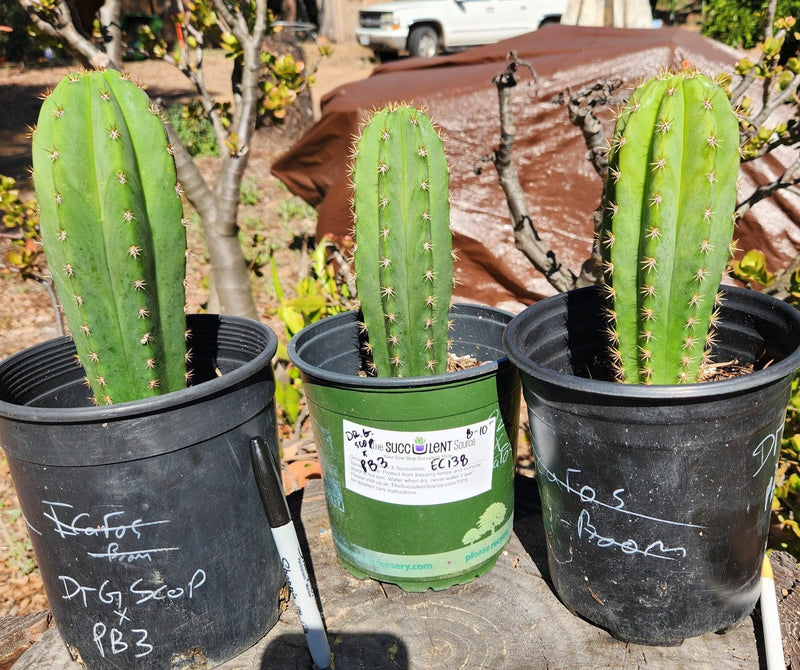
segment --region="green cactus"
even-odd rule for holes
[[[619,380],[631,383],[670,384],[695,382],[712,340],[718,290],[730,253],[739,161],[737,121],[724,90],[705,76],[694,71],[684,70],[657,76],[636,88],[617,121],[609,155],[609,173],[604,194],[604,218],[599,235],[612,321],[609,331]]]
[[[449,172],[441,138],[425,113],[406,104],[393,104],[374,113],[363,126],[355,148],[352,169],[355,247],[354,260],[358,293],[375,373],[379,376],[418,376],[446,372],[449,332],[449,309],[453,283],[452,239],[449,224]]]
[[[40,209],[40,229],[45,253],[63,309],[96,403],[107,404],[136,400],[186,387],[185,298],[185,266],[186,236],[174,163],[159,112],[142,90],[125,76],[111,70],[68,74],[44,101],[33,137],[34,182]]]

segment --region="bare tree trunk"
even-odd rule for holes
[[[288,22],[293,22],[297,20],[297,4],[296,0],[281,0],[281,19]]]
[[[121,23],[122,0],[106,0],[99,10],[99,21],[100,29],[105,45],[105,51],[112,63],[121,65],[123,61],[123,46]]]
[[[257,319],[258,315],[252,293],[249,273],[238,238],[237,216],[240,175],[237,182],[237,170],[233,168],[233,158],[226,156],[214,187],[209,186],[180,142],[173,128],[167,125],[169,135],[174,147],[176,167],[184,195],[200,216],[211,267],[211,279],[209,303],[209,310]],[[241,161],[246,164],[246,158]]]
[[[773,37],[773,26],[775,21],[777,4],[777,0],[770,0],[767,9],[767,16],[765,28],[765,37]]]

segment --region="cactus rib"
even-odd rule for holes
[[[133,82],[113,70],[69,74],[44,101],[33,140],[34,181],[40,208],[40,224],[44,250],[80,358],[97,403],[126,402],[186,387],[184,291],[186,238],[174,164],[160,117],[145,93]]]
[[[604,218],[600,232],[600,243],[611,306],[613,348],[621,381],[660,384],[694,382],[708,351],[715,313],[718,288],[728,260],[732,236],[738,166],[738,123],[723,89],[702,74],[684,70],[677,73],[665,73],[644,83],[634,92],[617,121],[609,155],[609,175],[604,193]]]
[[[453,284],[452,240],[449,225],[449,173],[441,138],[425,112],[405,104],[394,104],[376,112],[366,121],[358,138],[352,170],[356,249],[354,255],[358,293],[374,365],[379,376],[414,376],[445,372],[447,363],[449,308]]]

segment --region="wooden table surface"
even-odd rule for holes
[[[493,571],[469,584],[438,592],[406,593],[392,585],[356,580],[339,565],[334,552],[321,481],[315,480],[290,497],[298,529],[322,605],[336,670],[495,670],[616,669],[691,670],[756,669],[765,667],[759,626],[754,625],[754,615],[733,631],[688,639],[678,647],[640,646],[617,641],[604,631],[570,614],[557,598],[544,576],[548,571],[536,482],[518,477],[515,532]],[[228,670],[309,670],[312,665],[295,609],[291,604],[267,636],[245,653],[219,667]],[[56,630],[52,629],[17,661],[12,670],[78,670],[80,666],[71,660]]]

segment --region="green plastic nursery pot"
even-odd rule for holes
[[[409,591],[444,588],[469,581],[489,571],[511,536],[513,520],[513,481],[520,402],[520,378],[502,351],[502,332],[513,315],[493,308],[471,305],[454,305],[451,354],[473,356],[483,364],[453,373],[411,378],[379,378],[359,376],[361,365],[356,312],[349,312],[330,317],[304,328],[289,343],[289,358],[300,369],[320,457],[332,533],[339,561],[355,576],[394,583]]]
[[[755,372],[701,384],[646,386],[605,381],[608,357],[603,333],[605,300],[597,287],[566,292],[535,304],[516,316],[506,331],[505,342],[510,359],[519,367],[528,408],[552,582],[559,597],[571,611],[626,641],[654,645],[675,645],[688,637],[729,629],[749,616],[759,596],[761,568],[770,526],[770,511],[786,408],[795,371],[800,365],[800,312],[785,303],[754,291],[725,287],[713,360],[755,365]]]
[[[204,314],[188,316],[195,382],[192,387],[139,401],[93,407],[71,339],[63,337],[31,347],[0,362],[0,443],[4,448],[56,625],[71,654],[88,668],[151,669],[211,668],[239,655],[267,633],[278,619],[285,577],[260,498],[249,455],[249,439],[260,436],[277,452],[272,359],[277,347],[276,335],[263,324],[236,317]]]

